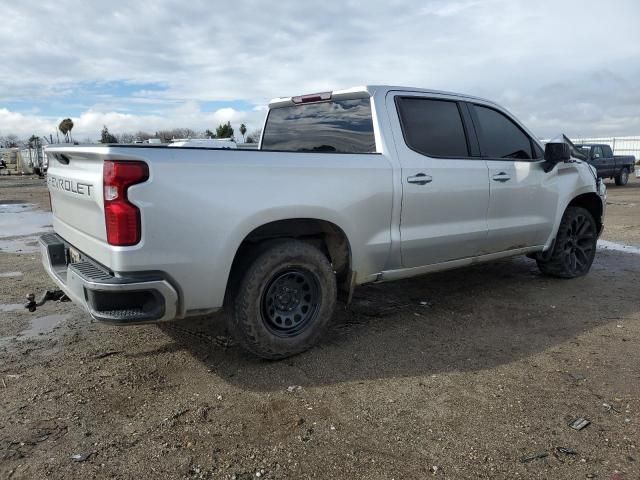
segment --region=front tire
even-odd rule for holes
[[[615,184],[618,186],[623,186],[627,184],[629,176],[629,171],[625,168],[621,170],[621,171],[615,178]]]
[[[295,240],[277,241],[263,249],[251,263],[235,289],[231,301],[231,313],[228,319],[229,329],[242,347],[255,355],[268,359],[282,359],[302,352],[315,345],[326,330],[335,310],[337,290],[336,279],[332,266],[327,258],[320,250],[309,244]]]
[[[568,207],[563,215],[551,256],[546,260],[537,259],[537,265],[542,273],[551,276],[562,278],[575,278],[586,274],[590,269],[595,257],[597,240],[597,225],[592,215],[586,209],[579,207]]]

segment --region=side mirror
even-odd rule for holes
[[[547,172],[553,169],[556,164],[567,161],[571,159],[571,148],[567,143],[561,142],[559,143],[547,143],[545,147],[544,157],[546,166],[545,167],[545,171]]]
[[[566,143],[547,143],[545,147],[544,159],[550,163],[556,164],[562,162],[567,161],[571,159],[571,151],[570,146]]]

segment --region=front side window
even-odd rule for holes
[[[469,153],[463,122],[457,102],[417,97],[401,97],[396,100],[404,138],[408,147],[417,152],[428,156],[443,157],[468,157]]]
[[[588,146],[577,146],[577,148],[581,154],[582,153],[585,157],[585,158],[589,158],[590,152],[590,147]]]
[[[363,153],[375,153],[376,149],[373,126],[370,97],[361,99],[339,100],[274,108],[269,113],[262,140],[262,150],[271,150],[305,152]]]
[[[596,146],[593,150],[593,158],[602,158],[603,156],[602,150],[600,146]]]
[[[479,124],[481,147],[483,156],[491,158],[518,159],[532,159],[532,143],[529,137],[511,120],[501,113],[493,109],[477,105],[473,105],[475,110]]]

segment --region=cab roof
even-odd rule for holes
[[[471,95],[439,90],[411,87],[388,85],[366,85],[362,86],[355,86],[350,88],[296,96],[274,98],[269,103],[269,108],[274,108],[295,105],[305,103],[305,97],[310,102],[322,101],[329,99],[320,96],[330,95],[330,99],[338,99],[359,98],[381,94],[385,96],[388,91],[398,91],[442,95],[457,97],[461,99],[480,101],[496,105],[495,103],[489,100]]]

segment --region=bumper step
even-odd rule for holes
[[[45,269],[71,299],[85,307],[93,318],[104,322],[118,324],[133,324],[169,320],[176,317],[178,298],[177,292],[161,275],[154,273],[137,273],[114,274],[74,248],[56,234],[45,234],[40,237],[40,241]],[[73,249],[75,262],[69,263],[71,249]]]

